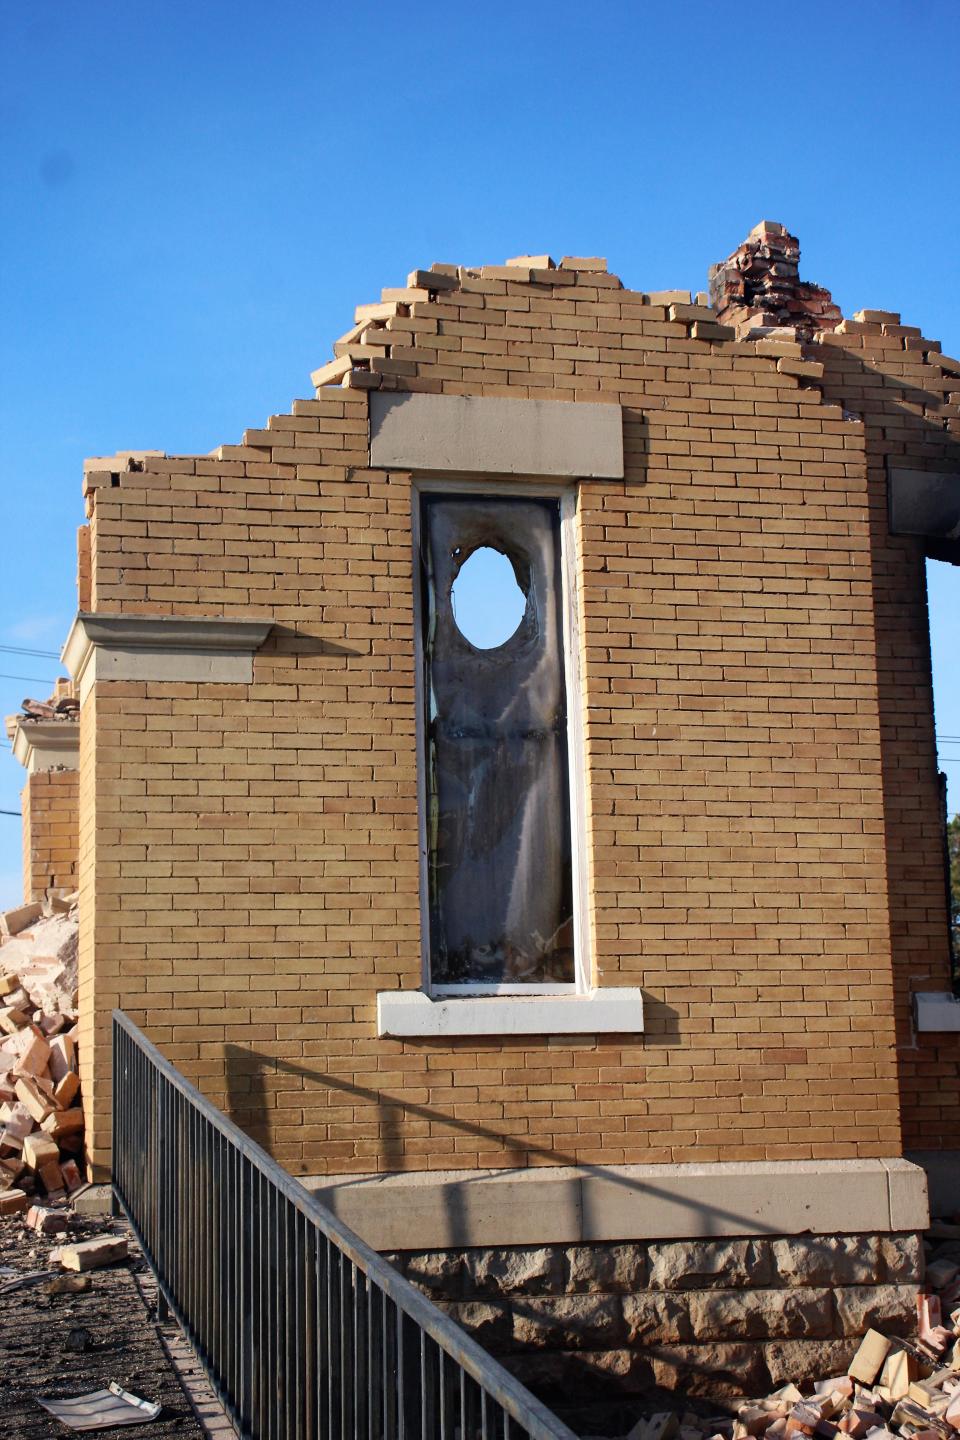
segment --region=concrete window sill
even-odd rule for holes
[[[601,1033],[643,1033],[643,1000],[639,988],[606,988],[579,995],[485,996],[434,999],[421,991],[381,992],[377,998],[378,1034],[382,1036],[417,1037],[596,1034]]]
[[[930,1032],[960,1032],[960,1000],[950,992],[916,992],[914,996],[917,1031],[921,1033]]]

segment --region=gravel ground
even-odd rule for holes
[[[123,1221],[104,1218],[93,1220],[71,1217],[69,1239],[79,1240],[110,1233],[129,1236],[132,1259],[126,1263],[90,1272],[90,1289],[76,1295],[47,1295],[45,1280],[0,1297],[0,1435],[6,1440],[51,1440],[76,1434],[37,1404],[36,1397],[66,1398],[103,1388],[112,1380],[139,1397],[163,1405],[158,1420],[132,1427],[94,1433],[144,1437],[176,1437],[180,1440],[202,1440],[205,1434],[184,1391],[134,1276],[148,1270]],[[0,1218],[0,1287],[20,1274],[47,1268],[48,1254],[62,1238],[39,1236],[26,1229],[21,1217]]]

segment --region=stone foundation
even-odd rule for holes
[[[552,1406],[594,1395],[608,1402],[661,1387],[711,1399],[764,1394],[790,1379],[800,1384],[845,1370],[866,1328],[876,1327],[888,1334],[910,1334],[915,1324],[915,1296],[923,1274],[923,1249],[917,1233],[872,1235],[760,1237],[396,1252],[387,1258]]]

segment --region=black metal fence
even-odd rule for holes
[[[516,1440],[576,1440],[571,1431],[477,1344],[301,1186],[195,1089],[121,1011],[113,1012],[113,1181],[115,1192],[156,1276],[160,1292],[197,1352],[218,1395],[244,1440]]]

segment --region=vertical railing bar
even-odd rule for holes
[[[297,1249],[295,1233],[297,1212],[292,1204],[284,1199],[284,1252],[283,1286],[285,1302],[284,1391],[284,1407],[285,1421],[284,1440],[299,1440],[298,1410],[299,1406],[298,1387],[296,1382],[298,1354],[297,1299],[298,1287],[296,1280]]]
[[[283,1342],[280,1336],[281,1320],[282,1237],[280,1224],[281,1212],[281,1197],[274,1187],[267,1186],[268,1245],[270,1258],[266,1344],[270,1370],[269,1403],[264,1440],[276,1440],[281,1433],[279,1421],[282,1415],[282,1390],[280,1354]]]
[[[256,1307],[253,1323],[252,1353],[255,1373],[256,1395],[254,1434],[259,1437],[263,1429],[268,1386],[265,1350],[263,1343],[265,1293],[267,1278],[267,1258],[265,1238],[266,1218],[263,1200],[263,1177],[260,1171],[254,1171],[254,1178],[257,1272],[257,1290]]]
[[[338,1308],[339,1344],[340,1410],[340,1429],[339,1434],[342,1440],[349,1440],[350,1416],[350,1400],[352,1377],[349,1350],[350,1327],[348,1323],[349,1299],[348,1286],[349,1272],[348,1267],[349,1263],[341,1253],[338,1268],[338,1282],[339,1297]]]
[[[316,1230],[309,1217],[304,1216],[303,1234],[304,1238],[304,1291],[303,1295],[304,1315],[304,1332],[303,1337],[305,1373],[304,1397],[305,1440],[319,1440],[316,1424],[316,1410],[313,1398],[318,1385],[317,1368],[317,1340],[315,1299],[317,1284],[316,1255]]]
[[[421,1429],[421,1440],[432,1440],[428,1433],[431,1422],[428,1389],[429,1385],[428,1368],[428,1338],[425,1333],[420,1331],[420,1401]]]
[[[398,1440],[405,1440],[406,1432],[406,1376],[407,1362],[405,1338],[405,1327],[403,1323],[403,1315],[396,1303],[391,1301],[396,1312],[398,1403],[397,1412],[397,1428]]]
[[[383,1342],[383,1358],[384,1434],[387,1440],[394,1440],[396,1407],[396,1373],[391,1367],[393,1343],[390,1324],[391,1304],[385,1290],[380,1291]]]
[[[327,1371],[327,1432],[330,1439],[335,1435],[334,1424],[334,1412],[336,1401],[337,1387],[335,1375],[336,1325],[334,1310],[334,1300],[335,1278],[334,1273],[336,1252],[329,1237],[325,1237],[326,1259],[326,1327],[325,1331]]]

